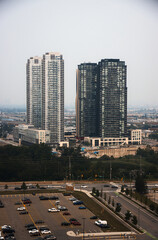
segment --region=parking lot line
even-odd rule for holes
[[[23,204],[23,202],[21,198],[20,199],[20,200],[25,208],[26,208],[26,211],[28,211],[28,214],[35,227],[36,227],[39,232],[41,237],[42,237],[42,235],[39,230],[39,228],[36,224],[28,210],[25,204]]]
[[[69,223],[69,222],[65,217],[63,214],[62,215],[60,210],[59,214],[63,217],[65,221]],[[52,207],[56,207],[54,203],[50,200],[48,201],[54,206]],[[69,226],[72,228],[72,225]]]

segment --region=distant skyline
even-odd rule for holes
[[[133,106],[158,106],[158,96],[157,92],[158,86],[158,69],[157,65],[158,49],[158,0],[82,0],[78,1],[70,0],[0,0],[0,27],[1,31],[0,46],[0,106],[26,106],[26,63],[28,58],[36,56],[40,56],[47,52],[61,52],[65,61],[65,108],[75,108],[76,86],[76,70],[78,65],[85,62],[97,62],[101,59],[108,58],[117,58],[127,63],[128,107]]]

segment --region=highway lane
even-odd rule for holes
[[[110,196],[112,197],[110,198],[114,198],[115,204],[118,202],[122,204],[121,212],[123,215],[123,217],[126,211],[127,213],[127,210],[131,211],[131,213],[137,217],[138,221],[138,225],[143,229],[153,236],[154,237],[158,238],[158,218],[152,214],[150,213],[146,210],[139,206],[135,203],[129,200],[123,196],[118,193],[114,192],[108,192],[107,195],[107,199],[109,195]]]

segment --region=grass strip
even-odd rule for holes
[[[95,215],[100,219],[105,220],[109,223],[107,224],[110,225],[110,228],[105,229],[103,228],[102,230],[107,232],[108,231],[130,231],[130,229],[129,229],[120,222],[104,208],[102,207],[91,198],[88,197],[85,193],[76,191],[73,194],[73,196],[80,200],[84,202],[84,205]]]

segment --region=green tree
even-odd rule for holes
[[[111,197],[109,196],[108,203],[110,206],[111,202]]]
[[[125,191],[126,195],[129,195],[129,189],[127,187]]]
[[[125,214],[125,219],[126,221],[130,220],[131,216],[131,213],[128,209],[127,212]]]
[[[25,183],[24,181],[21,186],[21,189],[26,190],[27,188],[26,184]]]
[[[136,178],[135,183],[136,192],[140,193],[141,194],[146,194],[147,190],[147,186],[146,181],[145,181],[143,176],[139,174],[138,174]]]
[[[132,219],[132,223],[135,225],[137,225],[138,221],[136,216],[134,215]]]
[[[107,196],[105,192],[104,195],[104,200],[106,201]]]
[[[124,192],[124,186],[122,184],[121,188],[121,192]]]
[[[103,189],[101,189],[100,194],[101,199],[103,195]]]
[[[114,197],[112,200],[112,205],[114,208],[115,203],[114,202]]]
[[[155,206],[152,202],[149,206],[150,210],[154,211],[155,210]]]
[[[92,194],[95,194],[96,192],[96,188],[94,186],[92,189]]]
[[[8,185],[6,184],[5,183],[4,189],[8,189]]]
[[[38,189],[40,188],[40,187],[38,183],[36,185],[37,190]]]
[[[121,210],[121,205],[117,203],[116,206],[115,210],[116,212],[120,212]]]
[[[99,190],[97,188],[96,192],[96,196],[99,197]]]

